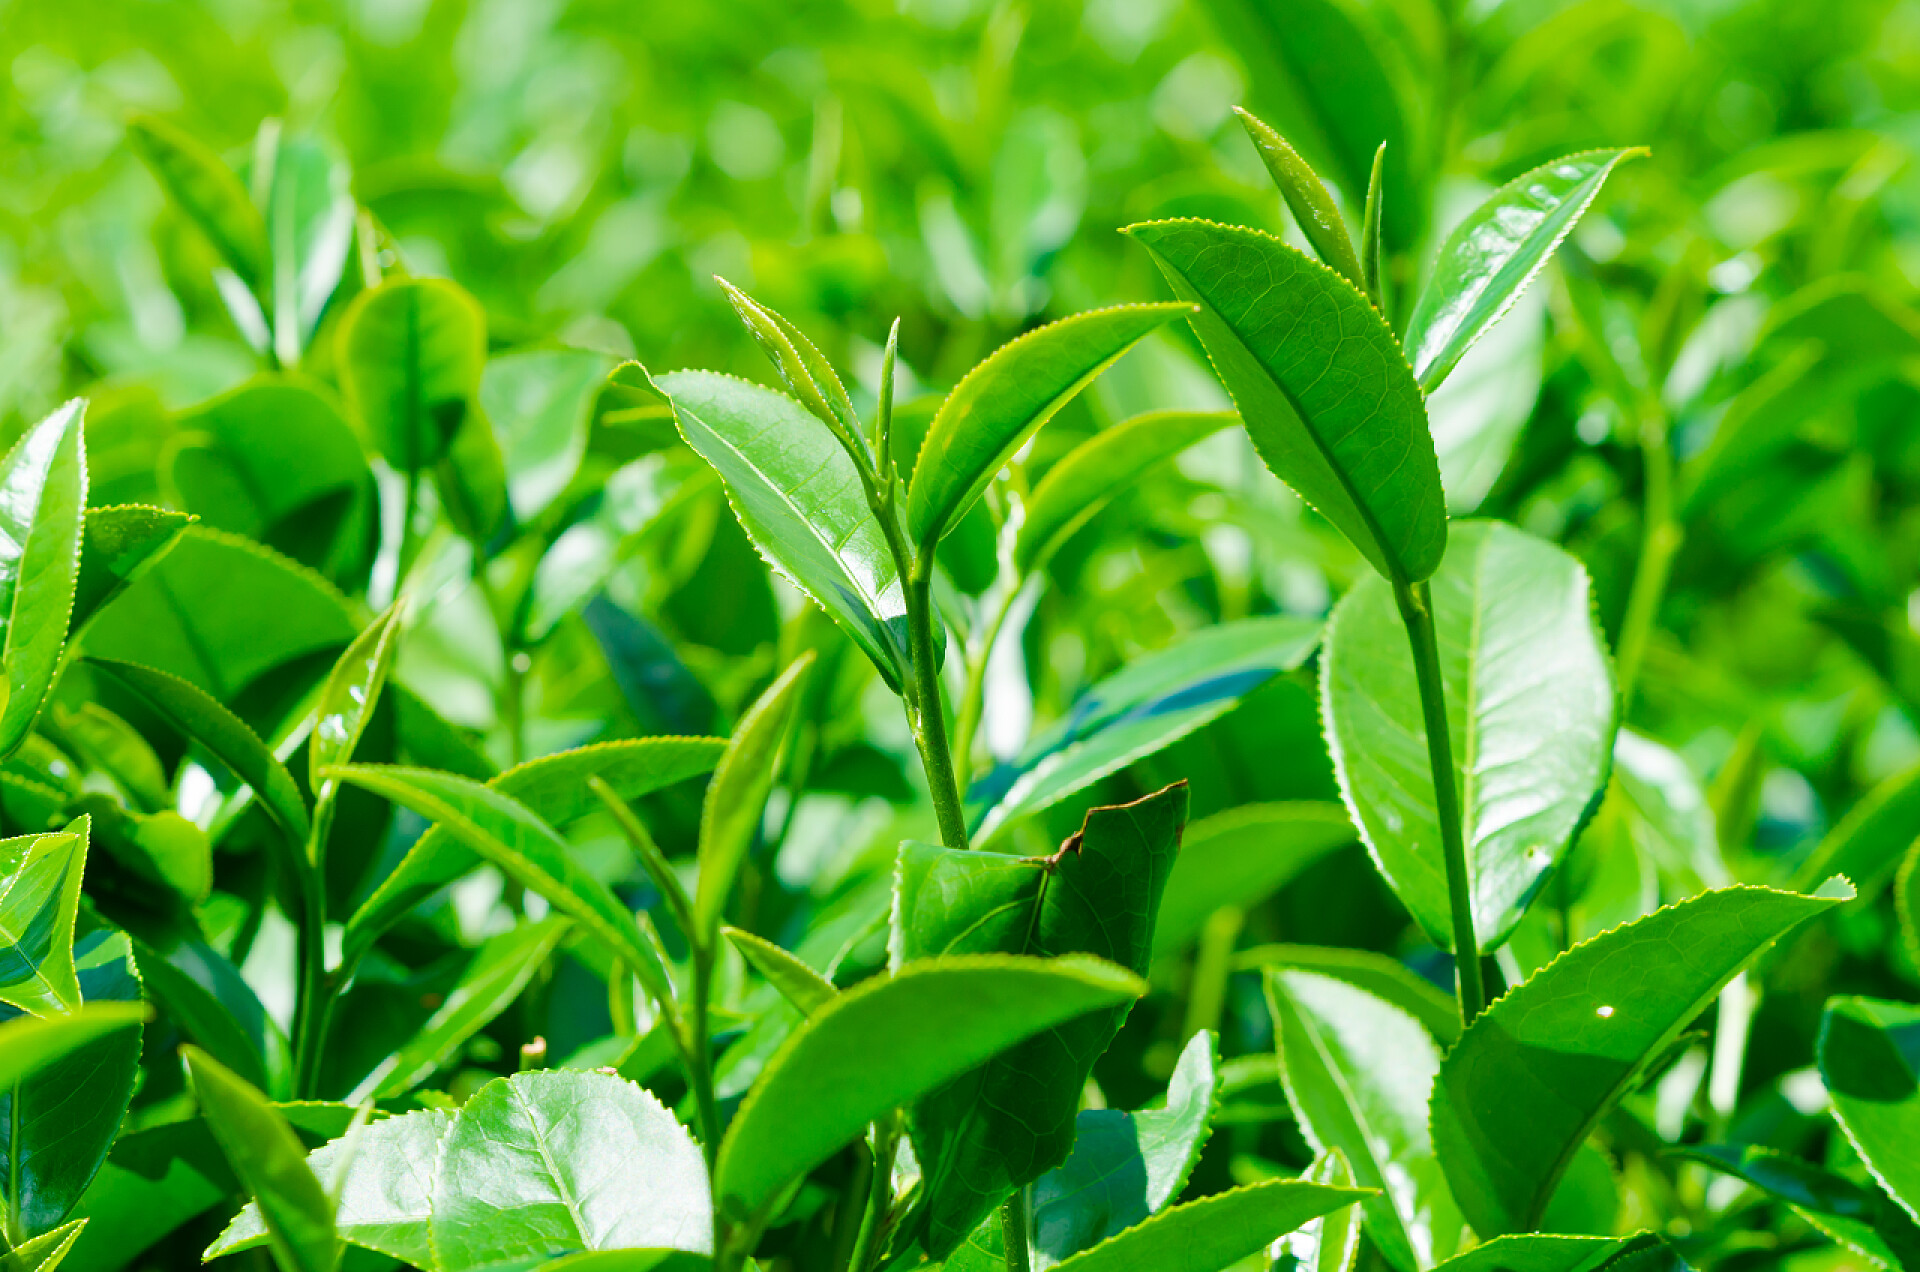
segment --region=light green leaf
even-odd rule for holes
[[[308,810],[291,775],[258,736],[211,696],[187,681],[149,667],[95,657],[87,665],[122,684],[191,739],[198,742],[254,791],[298,862],[306,863],[306,842],[310,826]]]
[[[1907,853],[1897,876],[1895,890],[1896,909],[1909,954],[1916,964],[1920,964],[1920,839]]]
[[[975,843],[986,841],[1017,820],[1037,812],[1216,719],[1279,674],[1297,668],[1312,653],[1320,638],[1319,623],[1285,615],[1226,622],[1179,638],[1167,648],[1148,655],[1104,679],[1082,694],[1059,722],[1035,736],[1011,763],[998,764],[967,792]]]
[[[6,1230],[16,1234],[47,1234],[58,1227],[86,1191],[107,1156],[134,1092],[141,1057],[142,1031],[138,1018],[82,1045],[22,1080],[0,1087],[0,1176],[9,1182],[0,1192],[8,1211]],[[125,935],[101,930],[83,938],[76,962],[80,994],[88,1004],[141,1002],[141,987]],[[0,1022],[17,1017],[14,1011],[0,1008]]]
[[[1366,297],[1340,276],[1263,232],[1192,220],[1137,224],[1126,231],[1147,248],[1179,297],[1202,302],[1193,324],[1267,466],[1331,521],[1384,577],[1406,583],[1424,580],[1439,566],[1447,544],[1445,504],[1422,394],[1393,335]]]
[[[1158,1272],[1221,1272],[1310,1221],[1359,1201],[1369,1195],[1364,1190],[1334,1187],[1305,1181],[1281,1179],[1240,1187],[1171,1208],[1055,1266],[1058,1272],[1132,1272],[1150,1268]]]
[[[333,1272],[340,1258],[330,1197],[307,1163],[305,1150],[284,1117],[258,1092],[197,1048],[188,1046],[182,1052],[193,1091],[208,1126],[238,1178],[260,1208],[276,1262],[284,1272]]]
[[[1087,1013],[1112,1008],[1143,993],[1146,985],[1130,972],[1090,957],[1071,956],[1057,959],[996,957],[940,959],[866,981],[836,996],[793,1033],[770,1060],[735,1117],[720,1148],[716,1171],[716,1205],[734,1223],[765,1212],[789,1183],[862,1133],[871,1121],[963,1073],[1034,1034]]]
[[[1154,938],[1155,957],[1171,956],[1197,938],[1208,917],[1229,904],[1246,909],[1259,904],[1329,852],[1355,842],[1357,837],[1345,808],[1333,803],[1300,802],[1245,805],[1210,816],[1188,827],[1162,898]]]
[[[1075,448],[1048,470],[1026,501],[1025,516],[1016,533],[1012,559],[1023,574],[1031,574],[1045,567],[1056,551],[1115,496],[1128,489],[1154,467],[1239,419],[1234,413],[1161,410],[1138,415],[1110,427]]]
[[[1304,1133],[1317,1151],[1338,1150],[1348,1159],[1356,1184],[1379,1192],[1362,1203],[1368,1235],[1388,1263],[1403,1272],[1430,1267],[1458,1251],[1465,1226],[1428,1136],[1428,1100],[1441,1065],[1439,1048],[1418,1021],[1398,1008],[1343,981],[1306,971],[1274,968],[1265,974],[1268,999],[1274,1018],[1283,1085]]]
[[[400,1048],[366,1075],[348,1098],[354,1104],[369,1097],[384,1099],[402,1096],[441,1067],[458,1048],[517,999],[531,977],[542,967],[571,926],[571,920],[556,914],[541,920],[524,922],[487,940],[476,950],[464,971],[432,1014]]]
[[[1405,343],[1422,390],[1430,392],[1440,384],[1477,339],[1506,313],[1596,199],[1607,177],[1620,162],[1644,151],[1638,148],[1590,151],[1566,156],[1527,172],[1500,189],[1449,233],[1409,320]]]
[[[119,595],[139,567],[165,553],[194,519],[185,513],[140,505],[124,505],[86,509],[70,630],[78,634],[95,613]]]
[[[477,303],[463,289],[441,278],[393,278],[359,294],[341,318],[336,339],[340,382],[352,415],[362,423],[371,446],[404,473],[431,467],[443,457],[467,417],[480,383],[486,352],[486,317]]]
[[[1193,312],[1188,304],[1136,304],[1089,311],[1038,328],[1001,347],[969,371],[942,404],[930,426],[914,466],[906,508],[907,533],[922,552],[932,551],[1024,442],[1074,396],[1143,337],[1173,317]]]
[[[766,689],[741,718],[707,788],[698,843],[699,873],[692,908],[697,931],[688,935],[710,949],[716,937],[722,914],[759,828],[776,774],[777,761],[800,704],[801,688],[815,659],[811,651],[801,655]]]
[[[572,481],[586,452],[594,406],[613,361],[601,353],[565,348],[516,351],[489,359],[480,380],[478,400],[497,438],[507,477],[507,491],[516,520],[524,524],[539,516]]]
[[[578,748],[533,760],[493,777],[487,784],[521,803],[549,826],[563,827],[600,807],[589,786],[589,779],[598,776],[621,798],[630,801],[711,771],[726,747],[722,739],[653,737]],[[343,935],[343,957],[355,959],[408,911],[479,864],[481,858],[448,830],[435,826],[419,839],[390,874],[351,917]]]
[[[1920,1007],[1860,997],[1840,997],[1828,1001],[1819,1036],[1818,1057],[1821,1076],[1831,1096],[1834,1117],[1875,1178],[1912,1218],[1920,1221]]]
[[[1805,891],[1834,874],[1842,874],[1855,884],[1862,897],[1874,897],[1894,877],[1906,852],[1920,839],[1920,764],[1881,781],[1826,834],[1794,873],[1792,887]]]
[[[130,145],[152,169],[162,185],[209,240],[224,262],[250,288],[259,294],[268,278],[268,247],[265,221],[232,169],[198,141],[169,123],[143,114],[130,121],[127,134]]]
[[[1586,571],[1566,552],[1504,523],[1457,522],[1431,592],[1462,814],[1476,934],[1483,950],[1495,949],[1514,928],[1541,881],[1563,855],[1604,787],[1612,755],[1616,707],[1610,664],[1596,626]],[[1434,944],[1452,948],[1450,905],[1423,717],[1410,645],[1391,588],[1368,577],[1343,596],[1329,623],[1321,671],[1322,711],[1342,795],[1379,868]]]
[[[83,423],[86,401],[75,398],[30,429],[0,460],[0,620],[5,622],[0,664],[5,670],[7,695],[0,709],[0,758],[15,752],[34,725],[65,647],[78,576],[87,481]]]
[[[1775,940],[1851,895],[1848,888],[1810,897],[1751,887],[1731,887],[1678,902],[1575,947],[1498,1000],[1469,1026],[1443,1062],[1430,1109],[1434,1144],[1461,1209],[1483,1238],[1536,1227],[1560,1178],[1592,1129],[1638,1077],[1709,1006],[1724,986]]]
[[[896,970],[922,959],[967,955],[1094,955],[1142,974],[1147,970],[1157,905],[1178,848],[1187,808],[1187,788],[1183,782],[1128,805],[1091,809],[1080,831],[1052,858],[1026,858],[908,843],[899,850],[889,957]],[[1111,1042],[1127,1015],[1123,1006],[1063,1023],[927,1094],[910,1108],[908,1120],[921,1169],[928,1252],[938,1259],[951,1252],[1012,1191],[1065,1162],[1073,1144],[1075,1111],[1094,1062]]]
[[[308,744],[310,787],[318,793],[322,788],[321,769],[349,762],[376,706],[396,654],[400,607],[397,602],[368,625],[341,656],[322,688],[316,709],[316,721]]]
[[[754,969],[767,979],[786,1001],[805,1016],[810,1016],[839,992],[833,984],[789,952],[753,934],[724,925],[720,930]]]
[[[76,918],[88,846],[89,822],[83,817],[62,831],[0,840],[0,1002],[37,1016],[76,1012],[82,1001],[73,948]]]
[[[1525,1234],[1497,1237],[1437,1266],[1434,1272],[1596,1272],[1610,1265],[1615,1258],[1660,1245],[1656,1239],[1648,1237],[1624,1238],[1538,1234]]]
[[[657,999],[668,998],[670,982],[656,947],[645,940],[632,913],[603,883],[576,864],[565,841],[540,817],[502,790],[446,773],[392,766],[352,765],[324,770],[323,777],[353,784],[433,820],[461,844],[549,902],[553,908],[574,919],[616,957],[623,959]]]
[[[1334,269],[1358,289],[1365,289],[1362,267],[1349,231],[1328,188],[1304,159],[1273,128],[1238,106],[1234,111],[1281,193],[1300,230],[1325,264]]]
[[[83,647],[89,656],[139,664],[185,679],[223,703],[232,703],[263,674],[296,659],[344,649],[360,631],[343,597],[319,575],[259,544],[197,525],[183,532],[167,553],[147,566],[86,630]]]
[[[5,1257],[5,1272],[53,1272],[62,1262],[89,1221],[83,1216],[14,1247]]]
[[[459,1272],[510,1259],[564,1250],[665,1247],[704,1253],[712,1251],[712,1212],[703,1158],[693,1140],[659,1101],[639,1085],[599,1073],[535,1072],[490,1082],[464,1106],[441,1145],[431,1212],[432,1246],[440,1272]]]
[[[1238,969],[1299,969],[1343,982],[1393,1006],[1420,1022],[1443,1047],[1457,1040],[1461,1029],[1458,1005],[1452,997],[1392,957],[1368,951],[1345,948],[1276,944],[1253,947],[1235,956]]]
[[[898,688],[911,668],[904,589],[884,531],[869,508],[854,462],[804,407],[783,394],[729,376],[703,371],[677,371],[652,382],[638,364],[630,363],[615,371],[615,381],[652,389],[670,400],[682,436],[720,475],[735,514],[762,557],[831,616],[872,661],[890,686]]]
[[[848,395],[830,363],[798,328],[774,311],[756,301],[724,279],[715,278],[740,318],[775,368],[785,389],[827,427],[858,464],[874,468],[874,457]]]
[[[76,1011],[53,1017],[17,1019],[0,1025],[0,1088],[10,1088],[90,1042],[123,1027],[145,1020],[148,1014],[144,1005],[131,1003],[87,1004]]]
[[[334,1222],[342,1240],[424,1268],[437,1267],[429,1232],[440,1147],[454,1124],[454,1112],[424,1109],[371,1123],[363,1128],[351,1155]],[[267,1244],[269,1237],[257,1203],[248,1203],[204,1254],[210,1259]],[[322,1146],[307,1157],[308,1167],[317,1178],[332,1179],[348,1140],[344,1137]]]

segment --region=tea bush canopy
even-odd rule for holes
[[[0,1272],[387,1272],[1920,1272],[1920,90],[1912,0],[843,0],[623,6],[590,0],[0,1]]]

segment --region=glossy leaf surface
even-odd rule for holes
[[[1363,1199],[1365,1192],[1296,1180],[1274,1180],[1233,1189],[1173,1207],[1056,1266],[1062,1272],[1129,1272],[1133,1269],[1152,1268],[1173,1272],[1221,1272],[1309,1221]]]
[[[62,831],[0,840],[0,1001],[22,1012],[44,1016],[76,1011],[83,1001],[74,956],[75,925],[88,849],[88,823],[84,818]]]
[[[1379,1191],[1362,1203],[1368,1236],[1391,1266],[1404,1272],[1431,1267],[1457,1251],[1464,1226],[1427,1132],[1428,1100],[1442,1063],[1438,1046],[1414,1017],[1350,984],[1314,973],[1288,969],[1269,971],[1266,980],[1285,1090],[1302,1127],[1317,1151],[1338,1150],[1349,1162],[1356,1185]]]
[[[465,421],[479,387],[486,351],[486,318],[474,300],[456,285],[441,279],[397,278],[361,293],[342,317],[337,337],[341,385],[351,412],[364,425],[371,446],[403,472],[419,471],[441,460]]]
[[[321,790],[321,769],[349,762],[374,710],[393,663],[399,631],[399,609],[397,605],[380,615],[360,633],[335,665],[321,691],[312,735],[308,747],[310,788]]]
[[[1212,721],[1279,674],[1296,668],[1312,653],[1320,638],[1320,625],[1307,619],[1273,616],[1221,624],[1140,659],[1097,683],[1077,699],[1063,719],[1034,736],[1013,761],[996,766],[968,791],[974,842],[986,841],[1018,819],[1033,814]]]
[[[1078,834],[1053,858],[1033,859],[907,843],[900,849],[889,956],[897,969],[920,960],[961,955],[1008,954],[1046,956],[1088,953],[1144,974],[1149,962],[1155,913],[1179,844],[1188,800],[1183,783],[1129,805],[1093,809]],[[1079,1097],[1093,1065],[1124,1021],[1124,1006],[1058,1026],[918,1100],[908,1116],[922,1170],[930,1254],[940,1258],[954,1249],[1007,1194],[1068,1159]]]
[[[1282,195],[1296,223],[1321,260],[1358,288],[1365,290],[1362,267],[1349,230],[1327,186],[1299,154],[1274,129],[1246,111],[1236,108],[1240,122]]]
[[[1429,392],[1442,382],[1476,340],[1506,313],[1592,204],[1609,174],[1625,159],[1643,151],[1616,149],[1575,153],[1528,171],[1496,192],[1448,235],[1409,319],[1405,343],[1419,384]]]
[[[1039,959],[984,957],[935,961],[867,981],[837,996],[791,1036],[767,1064],[722,1141],[715,1176],[716,1204],[725,1218],[744,1218],[772,1204],[781,1188],[855,1138],[873,1119],[947,1082],[1036,1033],[1088,1013],[1108,1011],[1144,992],[1144,983],[1124,969],[1090,958]]]
[[[80,557],[70,627],[75,634],[108,602],[118,595],[138,568],[168,550],[192,519],[188,514],[138,504],[88,508],[85,512]]]
[[[7,697],[0,711],[0,757],[14,752],[31,729],[50,686],[65,643],[78,575],[87,484],[85,448],[82,430],[85,402],[76,398],[33,427],[0,460],[0,614],[5,624],[0,663],[5,668]]]
[[[1920,1008],[1875,999],[1845,997],[1829,1000],[1820,1033],[1818,1055],[1820,1074],[1833,1100],[1833,1115],[1875,1178],[1916,1220],[1920,1220]]]
[[[1657,1058],[1740,971],[1776,939],[1852,894],[1803,896],[1750,887],[1731,887],[1685,900],[1577,946],[1497,1001],[1465,1031],[1442,1065],[1431,1108],[1434,1143],[1461,1209],[1483,1238],[1535,1227],[1563,1172],[1594,1126],[1651,1060]]]
[[[972,369],[945,399],[929,428],[914,467],[906,508],[906,529],[921,551],[929,551],[957,522],[999,470],[1031,435],[1098,375],[1147,334],[1164,323],[1192,311],[1185,304],[1141,304],[1085,312],[1036,329],[1003,346]]]
[[[835,986],[789,952],[753,934],[730,927],[724,927],[720,930],[752,967],[771,983],[785,1000],[804,1015],[810,1016],[838,992]]]
[[[1616,704],[1610,664],[1594,620],[1589,582],[1582,566],[1563,551],[1499,522],[1457,524],[1431,591],[1473,897],[1475,933],[1483,949],[1494,949],[1514,927],[1543,877],[1563,855],[1604,785],[1612,753]],[[1383,580],[1366,579],[1343,597],[1330,621],[1321,671],[1323,715],[1342,795],[1376,863],[1432,941],[1450,949],[1452,931],[1433,781],[1412,653],[1394,598]]]
[[[1444,498],[1421,392],[1392,333],[1367,299],[1346,280],[1265,233],[1195,220],[1177,220],[1136,225],[1126,231],[1149,250],[1179,297],[1201,302],[1192,322],[1266,465],[1332,522],[1384,577],[1407,582],[1423,580],[1438,568],[1448,542]]]
[[[1459,1009],[1454,999],[1399,961],[1374,952],[1346,948],[1274,944],[1243,950],[1236,958],[1238,967],[1296,969],[1342,982],[1396,1008],[1420,1022],[1442,1046],[1450,1045],[1460,1034]]]

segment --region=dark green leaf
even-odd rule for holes
[[[1036,1033],[1090,1012],[1106,1012],[1144,992],[1144,983],[1131,973],[1096,959],[1075,956],[1047,960],[1000,957],[943,959],[906,967],[892,975],[870,979],[836,996],[795,1032],[766,1065],[722,1142],[716,1169],[716,1203],[724,1217],[735,1223],[768,1210],[786,1185],[859,1135],[872,1120],[961,1074]]]
[[[148,996],[185,1036],[249,1083],[277,1097],[288,1094],[291,1063],[287,1041],[233,963],[200,939],[179,940],[159,949],[136,940],[135,951]]]
[[[183,1053],[192,1088],[206,1121],[236,1175],[260,1208],[274,1255],[283,1272],[333,1272],[339,1257],[332,1203],[323,1184],[308,1167],[305,1150],[283,1116],[255,1090],[204,1053],[188,1046]]]
[[[599,807],[588,780],[599,776],[621,799],[632,800],[711,771],[726,748],[721,739],[657,737],[601,744],[563,752],[524,763],[493,778],[488,784],[523,804],[547,825],[563,827]],[[343,936],[343,956],[354,960],[406,912],[478,865],[481,857],[450,832],[436,826],[420,838],[400,863],[350,918]]]
[[[1611,759],[1616,709],[1611,667],[1596,626],[1587,572],[1566,552],[1501,522],[1457,523],[1431,591],[1474,904],[1475,932],[1483,949],[1495,949],[1510,933],[1543,879],[1565,852],[1604,787]],[[1323,714],[1342,794],[1380,870],[1435,944],[1452,947],[1451,917],[1423,716],[1409,641],[1391,590],[1382,580],[1368,578],[1343,597],[1329,623],[1321,671]]]
[[[1255,907],[1332,850],[1356,842],[1356,834],[1344,808],[1337,804],[1304,802],[1244,805],[1204,819],[1188,827],[1161,902],[1153,941],[1157,958],[1177,953],[1198,936],[1208,917],[1224,906]]]
[[[1865,898],[1875,896],[1897,873],[1903,856],[1920,838],[1920,764],[1882,781],[1829,831],[1794,873],[1792,886],[1803,891],[1836,873],[1846,876]]]
[[[1428,1100],[1441,1065],[1439,1048],[1418,1021],[1398,1008],[1346,982],[1306,971],[1274,968],[1266,976],[1285,1090],[1304,1133],[1317,1151],[1339,1150],[1349,1162],[1357,1185],[1379,1191],[1362,1203],[1368,1236],[1388,1263],[1403,1272],[1429,1267],[1457,1252],[1465,1226],[1428,1137]]]
[[[1440,384],[1477,339],[1503,316],[1596,199],[1608,175],[1620,162],[1645,150],[1616,149],[1574,153],[1531,170],[1500,189],[1449,233],[1409,320],[1405,344],[1421,387],[1429,393]]]
[[[1013,555],[1016,566],[1026,575],[1044,568],[1055,552],[1115,496],[1130,488],[1152,468],[1239,419],[1234,413],[1166,410],[1144,413],[1110,427],[1074,449],[1049,469],[1026,502],[1025,516],[1016,533]]]
[[[49,689],[64,648],[75,597],[87,487],[87,472],[83,434],[84,400],[74,399],[30,429],[0,460],[0,623],[5,623],[0,665],[5,670],[7,695],[0,709],[0,758],[15,752],[31,729]]]
[[[1885,1194],[1812,1164],[1762,1146],[1698,1145],[1675,1150],[1676,1155],[1739,1179],[1786,1204],[1836,1240],[1873,1259],[1890,1272],[1899,1272],[1920,1258],[1920,1227]]]
[[[632,912],[605,885],[577,865],[567,845],[548,823],[504,791],[446,773],[388,766],[352,765],[326,770],[322,776],[359,786],[436,822],[464,846],[579,923],[614,956],[623,959],[655,997],[666,997],[669,980],[657,948],[644,938]]]
[[[777,763],[800,702],[801,688],[815,659],[810,651],[797,658],[753,704],[742,717],[719,762],[706,792],[698,847],[699,877],[692,907],[697,931],[688,935],[710,949],[716,939],[721,918],[739,872],[758,833],[777,770]]]
[[[137,569],[167,551],[193,519],[188,514],[146,506],[130,505],[86,509],[70,630],[76,633],[104,606],[119,595]]]
[[[922,552],[930,551],[964,514],[992,478],[1032,434],[1090,382],[1147,334],[1173,317],[1193,312],[1187,304],[1142,304],[1090,311],[1038,328],[1001,347],[967,374],[942,404],[930,426],[914,466],[906,510],[907,533]]]
[[[352,414],[361,422],[371,445],[402,472],[418,471],[440,461],[465,421],[480,383],[486,352],[486,318],[477,303],[461,288],[443,279],[398,278],[361,293],[342,317],[337,338],[341,386]]]
[[[86,1043],[32,1075],[0,1090],[0,1177],[9,1181],[2,1192],[9,1210],[8,1232],[45,1235],[57,1227],[81,1197],[105,1160],[134,1091],[141,1052],[141,1029],[137,1020]],[[142,991],[125,936],[102,931],[84,939],[76,961],[80,993],[87,1003],[139,1003]],[[17,1013],[0,1009],[0,1021]]]
[[[1575,947],[1496,1002],[1470,1025],[1443,1062],[1430,1109],[1434,1142],[1460,1208],[1483,1237],[1535,1228],[1563,1172],[1597,1122],[1737,974],[1774,941],[1851,894],[1838,888],[1832,895],[1803,896],[1750,887],[1732,887],[1678,902]]]
[[[1392,333],[1364,295],[1337,274],[1263,232],[1188,219],[1136,225],[1126,231],[1149,250],[1179,297],[1202,302],[1193,324],[1265,463],[1340,530],[1385,578],[1417,583],[1438,569],[1447,544],[1445,504],[1422,394]]]
[[[1366,289],[1362,269],[1350,232],[1332,196],[1317,174],[1275,130],[1248,112],[1235,107],[1236,114],[1279,189],[1298,226],[1322,261],[1360,289]]]
[[[721,931],[754,969],[767,979],[788,1003],[808,1017],[839,992],[834,985],[789,952],[753,934],[731,927],[722,927]]]
[[[1920,839],[1907,853],[1897,876],[1895,891],[1896,909],[1909,954],[1916,964],[1920,964]]]
[[[268,278],[268,246],[265,222],[238,178],[223,161],[195,139],[162,120],[142,114],[129,122],[128,139],[180,207],[207,237],[225,263],[250,289],[260,292]]]
[[[17,1019],[0,1025],[0,1088],[9,1088],[35,1074],[84,1045],[125,1026],[143,1021],[148,1013],[143,1005],[127,1003],[87,1004],[77,1011],[50,1017]]]
[[[537,921],[525,921],[483,943],[433,1013],[394,1054],[379,1063],[358,1085],[348,1100],[354,1103],[369,1097],[380,1099],[399,1097],[432,1075],[459,1047],[508,1007],[545,963],[570,927],[570,920],[556,915]]]
[[[1833,1100],[1833,1115],[1875,1178],[1913,1218],[1920,1221],[1920,1007],[1866,998],[1842,997],[1828,1001],[1818,1041],[1820,1074]]]
[[[1312,653],[1320,638],[1319,623],[1285,615],[1227,622],[1183,637],[1170,647],[1144,657],[1095,684],[1076,701],[1060,722],[1036,735],[1012,762],[998,765],[968,790],[974,841],[986,841],[1017,820],[1040,811],[1134,761],[1155,752],[1224,714],[1275,676],[1298,667]]]
[[[1130,805],[1091,810],[1080,832],[1052,858],[1026,858],[908,843],[899,852],[890,954],[896,969],[922,959],[991,954],[1041,955],[1091,954],[1144,974],[1150,958],[1154,916],[1178,847],[1188,802],[1184,782]],[[936,1258],[950,1253],[1012,1191],[1065,1162],[1073,1142],[1075,1112],[1093,1063],[1111,1042],[1127,1014],[1125,1005],[1059,1025],[922,1097],[908,1113],[922,1175],[928,1251]]]

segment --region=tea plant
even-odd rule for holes
[[[1772,264],[1807,284],[1767,306],[1674,213],[1671,251],[1606,245],[1594,210],[1627,197],[1636,233],[1664,215],[1645,151],[1502,141],[1503,183],[1450,210],[1437,176],[1485,103],[1471,84],[1487,44],[1511,87],[1528,57],[1587,38],[1569,17],[1497,46],[1503,15],[1308,3],[1292,19],[1222,0],[1210,11],[1286,127],[1245,110],[1122,224],[1108,295],[1063,265],[1058,190],[1006,212],[1059,164],[1005,165],[986,204],[987,265],[952,188],[916,196],[942,310],[866,302],[815,323],[757,258],[715,292],[760,360],[751,374],[676,365],[659,317],[546,329],[503,277],[433,270],[400,198],[374,199],[327,145],[270,122],[239,164],[161,117],[134,115],[123,138],[168,202],[167,259],[200,290],[224,379],[181,349],[165,401],[111,377],[27,426],[0,462],[0,1195],[8,1268],[559,1269],[1463,1272],[1920,1265],[1920,788],[1906,555],[1911,462],[1901,433],[1920,315],[1791,245]],[[842,114],[821,107],[803,195],[809,221],[850,220]],[[1264,172],[1271,188],[1229,196],[1216,162]],[[1006,8],[982,38],[1019,44],[1024,12]],[[1870,149],[1847,160],[1855,190],[1889,161]]]

